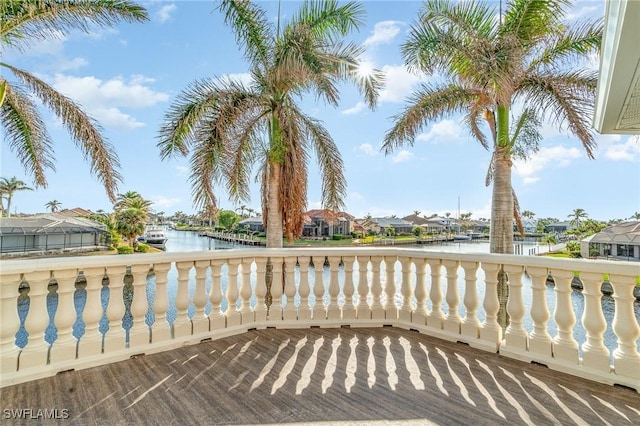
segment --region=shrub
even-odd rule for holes
[[[132,254],[134,251],[133,247],[129,246],[119,246],[117,249],[119,254]]]
[[[138,243],[136,249],[136,251],[143,253],[149,252],[148,251],[150,246],[147,244],[142,243]]]
[[[333,234],[332,237],[333,240],[341,240],[343,239],[343,235],[341,234]]]

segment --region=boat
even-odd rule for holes
[[[159,226],[148,226],[145,231],[145,234],[137,239],[139,241],[152,246],[158,246],[163,247],[168,239],[165,234],[163,227]]]
[[[465,234],[458,234],[453,237],[454,242],[455,241],[467,241],[472,239],[471,235]]]

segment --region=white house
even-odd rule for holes
[[[600,257],[615,258],[623,260],[629,260],[640,261],[640,221],[630,221],[610,226],[597,233],[583,239],[580,241],[581,254],[583,258],[596,257]]]

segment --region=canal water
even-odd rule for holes
[[[236,245],[206,237],[199,236],[197,232],[185,231],[167,230],[166,252],[178,252],[249,248],[249,246]],[[426,251],[443,251],[489,253],[489,246],[487,242],[456,242],[434,245],[400,246],[403,247],[420,248]],[[580,345],[586,341],[586,334],[581,322],[584,306],[584,299],[581,291],[574,289],[571,296],[577,322],[574,328],[574,337]],[[615,311],[615,305],[612,297],[604,295],[602,299],[602,307],[607,323],[607,329],[604,335],[605,345],[611,349],[615,349],[615,336],[611,326]],[[57,337],[57,330],[54,324],[54,317],[58,302],[56,286],[50,286],[50,292],[47,298],[50,323],[45,333],[45,340],[51,344]],[[83,284],[79,284],[74,295],[75,306],[78,318],[73,328],[73,334],[79,339],[84,333],[84,324],[81,318],[86,300],[86,293]],[[174,265],[169,272],[167,289],[170,302],[166,320],[172,323],[177,315],[172,303],[177,294],[177,271]],[[25,294],[18,302],[18,312],[21,319],[21,327],[16,336],[16,344],[21,347],[26,346],[27,336],[24,324],[30,301]],[[531,307],[532,293],[529,279],[525,274],[522,291],[527,313],[524,319],[524,328],[531,333],[533,325],[528,313]],[[150,326],[156,320],[152,308],[155,297],[155,275],[148,276],[147,295],[149,310],[146,316],[146,321]],[[128,334],[132,321],[130,306],[133,293],[131,286],[125,285],[124,294],[127,307],[123,322],[123,326]],[[109,287],[104,284],[101,295],[103,306],[103,317],[100,323],[100,332],[105,333],[109,327],[106,315],[106,306],[109,299]],[[484,321],[484,312],[482,302],[484,297],[483,272],[479,268],[477,276],[477,290],[480,303],[478,315],[480,321]],[[460,299],[459,314],[463,319],[466,313],[463,301],[465,284],[464,273],[461,268],[458,273],[458,291]],[[519,249],[521,253],[541,253],[549,249],[543,245],[523,243]],[[555,293],[553,285],[547,285],[546,299],[549,310],[553,314],[555,307]],[[447,314],[448,310],[444,297],[447,282],[443,276],[441,285],[443,296],[442,310]],[[548,329],[552,338],[556,333],[556,325],[552,314],[548,323]],[[195,285],[195,271],[191,270],[189,290],[192,299]],[[227,285],[225,264],[223,268],[222,291],[225,295]],[[636,320],[640,322],[640,302],[634,304]],[[402,301],[400,289],[396,289],[395,302],[399,306]],[[399,262],[396,266],[396,282],[402,282]],[[254,264],[251,275],[252,286],[255,286],[256,274]],[[188,310],[189,317],[193,316],[196,307],[191,303]],[[206,290],[208,294],[211,284],[210,275],[206,278]],[[358,270],[354,266],[354,284],[357,288]],[[344,272],[341,267],[339,274],[340,283],[344,282]],[[324,267],[324,277],[328,282],[329,274],[328,267]],[[309,298],[309,303],[314,305],[315,299],[312,293]],[[212,307],[207,303],[204,312],[209,313]],[[313,283],[314,272],[311,266],[309,274]],[[384,263],[380,275],[385,278]],[[430,288],[430,277],[427,275],[427,288]],[[223,301],[222,310],[227,310],[226,301]],[[433,308],[428,300],[427,305],[428,309]],[[328,294],[323,302],[328,304]],[[294,303],[300,303],[297,295]],[[383,303],[387,295],[382,294]],[[637,345],[640,351],[640,340]]]

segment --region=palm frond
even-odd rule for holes
[[[0,107],[0,120],[5,131],[5,135],[9,148],[16,156],[28,174],[33,177],[36,186],[47,187],[45,169],[55,170],[53,161],[54,155],[51,139],[36,106],[25,92],[17,86],[10,84],[6,84],[5,91],[5,101]]]
[[[566,64],[571,64],[577,61],[584,60],[585,56],[591,53],[599,52],[601,45],[603,33],[603,20],[599,19],[594,21],[586,20],[581,22],[577,25],[567,28],[567,30],[558,34],[551,38],[537,58],[531,61],[530,68],[534,69],[540,65],[557,67]]]
[[[571,4],[569,0],[512,0],[508,2],[503,22],[499,30],[502,35],[509,34],[513,35],[523,43],[530,44],[536,43],[540,38],[544,38],[551,32],[556,31],[560,24],[560,20],[564,15],[564,9]]]
[[[110,200],[115,201],[117,187],[122,178],[118,170],[120,166],[119,160],[112,145],[100,134],[100,126],[81,109],[75,102],[59,93],[55,89],[33,75],[27,72],[11,66],[5,65],[24,84],[58,117],[71,135],[77,147],[79,147],[85,159],[89,159],[91,166],[91,172],[95,174],[104,187]]]
[[[51,38],[63,33],[67,33],[73,29],[88,32],[92,26],[108,27],[120,22],[142,22],[148,20],[146,9],[132,1],[126,0],[3,0],[0,4],[0,40],[4,43],[14,46],[22,50],[28,46],[30,42]]]
[[[540,143],[542,140],[542,136],[539,130],[542,124],[535,111],[530,109],[525,109],[515,121],[515,127],[512,133],[510,144],[510,151],[512,158],[523,159],[530,158],[531,154],[538,152]]]
[[[521,214],[519,202],[516,195],[515,191],[512,187],[512,195],[514,204],[513,209],[514,220],[515,220],[517,228],[521,236],[524,237],[525,233],[521,218]]]
[[[285,31],[290,28],[302,25],[306,26],[316,38],[324,40],[333,40],[346,35],[353,30],[357,30],[364,22],[365,11],[362,4],[355,2],[349,2],[340,6],[337,0],[330,0],[326,1],[318,2],[309,1],[304,3],[289,23]]]
[[[237,41],[245,50],[245,56],[252,64],[251,68],[259,67],[266,68],[270,61],[270,55],[274,48],[273,43],[276,35],[273,26],[268,19],[264,11],[252,2],[240,0],[222,0],[219,6],[219,10],[225,15],[225,23],[231,27],[235,33]]]

